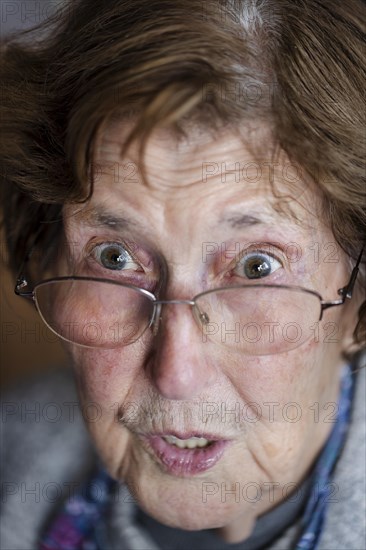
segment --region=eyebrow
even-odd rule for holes
[[[137,227],[139,224],[133,220],[123,215],[117,215],[110,212],[99,206],[88,210],[79,211],[76,215],[76,220],[86,224],[92,227],[96,227],[100,226],[104,227],[108,227],[117,231],[120,231]]]
[[[258,225],[267,226],[275,224],[276,225],[286,225],[287,227],[289,221],[295,222],[296,225],[301,226],[301,223],[292,216],[285,213],[280,214],[276,210],[272,211],[266,209],[258,215],[256,211],[250,214],[243,214],[243,212],[239,210],[230,212],[219,219],[219,225],[225,225],[233,229],[246,229]]]
[[[125,216],[112,214],[99,207],[97,207],[81,214],[82,220],[92,226],[100,226],[109,227],[117,231],[129,229],[133,227],[138,227],[139,224]],[[239,212],[235,212],[223,217],[219,220],[219,225],[227,225],[233,228],[243,228],[265,223],[265,221],[257,217],[251,215],[243,214]]]
[[[223,217],[219,220],[219,224],[229,225],[232,228],[242,228],[249,227],[260,224],[264,224],[264,221],[257,217],[250,215],[239,213],[231,213],[231,214]]]
[[[268,225],[272,224],[281,225],[286,225],[290,222],[302,230],[309,230],[309,222],[305,219],[300,218],[292,208],[288,204],[286,209],[283,204],[281,209],[279,208],[277,203],[277,207],[269,209],[268,208],[262,209],[260,213],[258,213],[254,210],[251,214],[243,214],[243,212],[239,210],[229,212],[220,218],[219,224],[230,226],[232,228],[246,228],[257,225]]]
[[[124,231],[139,228],[148,231],[147,227],[124,215],[112,213],[100,206],[96,206],[86,211],[80,211],[77,216],[85,223],[92,227],[107,227],[116,231]],[[218,224],[227,226],[233,229],[244,229],[259,225],[267,225],[281,222],[295,221],[293,216],[283,215],[279,215],[276,211],[272,212],[267,211],[261,215],[253,214],[244,214],[240,211],[232,211],[223,216],[219,219]],[[302,225],[298,219],[296,225]]]

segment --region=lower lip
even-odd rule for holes
[[[150,436],[142,438],[148,443],[149,450],[152,450],[164,467],[165,471],[173,475],[183,477],[201,473],[213,467],[221,458],[227,445],[230,442],[222,440],[216,441],[205,447],[198,447],[194,449],[182,449],[166,442],[164,438],[160,436]]]

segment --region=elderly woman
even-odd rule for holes
[[[364,2],[357,0],[173,0],[78,0],[60,10],[39,29],[3,43],[1,62],[3,84],[2,207],[11,267],[17,275],[15,293],[33,301],[46,325],[63,340],[72,364],[88,436],[83,432],[68,372],[47,377],[14,396],[4,409],[3,549],[236,549],[365,549],[364,380],[361,361],[365,332],[363,240],[365,233],[363,54]],[[59,414],[41,414],[52,402]]]

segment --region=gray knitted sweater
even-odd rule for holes
[[[96,456],[83,423],[72,377],[68,369],[51,372],[47,377],[39,378],[6,394],[1,405],[2,419],[1,426],[2,434],[0,463],[1,471],[0,550],[37,550],[40,532],[61,507],[65,498],[76,491],[88,477],[95,466]],[[366,467],[366,372],[363,368],[358,376],[351,428],[342,455],[337,464],[333,481],[337,490],[334,501],[329,504],[326,520],[318,550],[366,550],[366,493],[365,489]],[[108,525],[110,547],[102,550],[154,550],[158,547],[149,536],[134,520],[136,505],[126,491],[126,497],[113,504]],[[267,550],[293,550],[298,533],[298,525],[294,524],[284,532]]]

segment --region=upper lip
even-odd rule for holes
[[[199,431],[186,432],[182,433],[175,430],[159,432],[149,432],[147,433],[139,432],[139,435],[146,437],[162,437],[173,436],[177,438],[182,440],[186,440],[194,437],[199,438],[203,438],[212,441],[227,440],[227,437],[222,437],[221,435],[215,434],[206,433]]]

